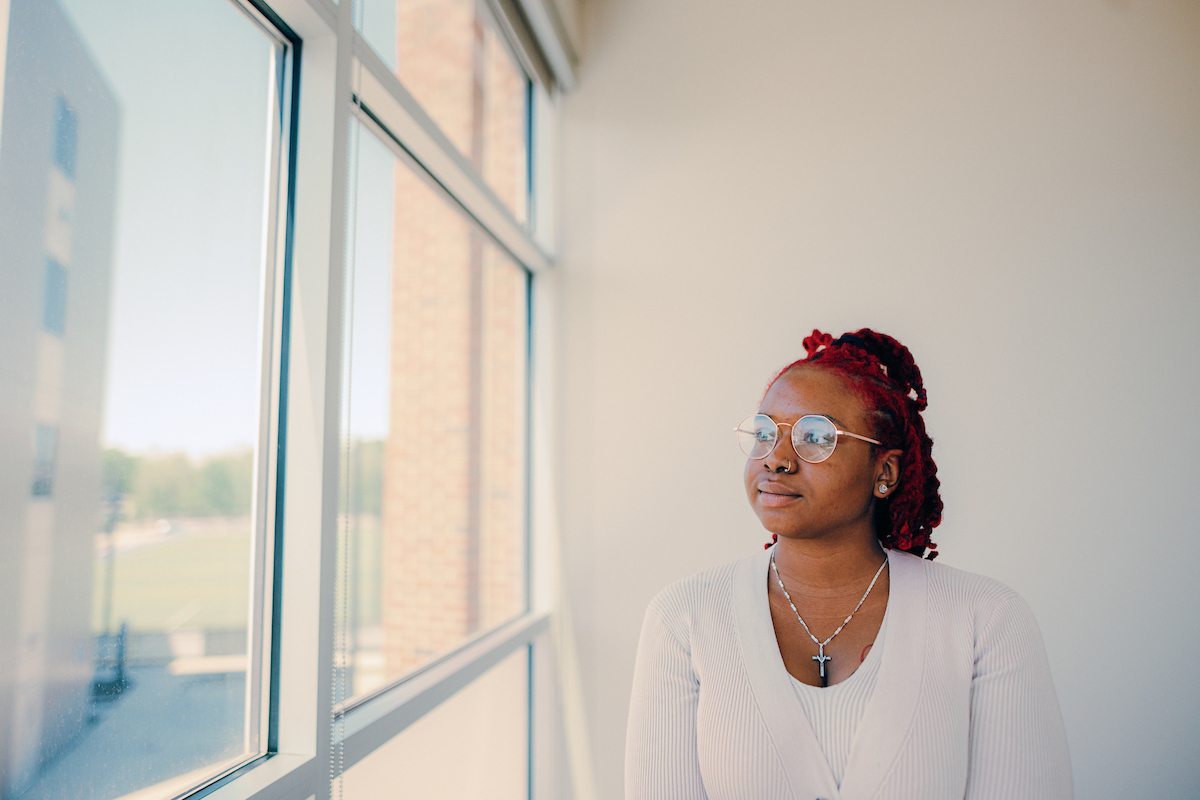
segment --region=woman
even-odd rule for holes
[[[748,455],[744,479],[750,503],[775,542],[762,554],[687,578],[663,590],[647,609],[636,665],[626,751],[626,800],[794,799],[891,800],[1057,800],[1073,796],[1065,734],[1039,630],[1025,602],[997,581],[932,563],[936,548],[928,537],[942,516],[938,479],[922,417],[927,395],[909,350],[890,337],[865,329],[835,339],[817,331],[803,341],[808,356],[784,369],[771,384],[757,413],[738,426],[738,436]]]

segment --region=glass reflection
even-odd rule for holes
[[[0,532],[0,794],[2,798],[113,798],[144,790],[146,798],[172,796],[247,753],[246,714],[251,522],[258,418],[268,106],[277,46],[228,1],[11,0],[0,5],[7,18],[6,58],[0,60]]]

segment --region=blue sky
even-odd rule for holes
[[[126,0],[100,3],[93,0],[61,0],[121,103],[122,117],[104,434],[105,443],[133,450],[183,450],[199,455],[253,444],[257,426],[257,388],[268,110],[272,42],[226,0]]]
[[[258,424],[265,200],[274,42],[228,0],[54,0],[65,10],[121,106],[111,298],[102,443],[136,452],[187,452],[196,457],[254,445]],[[353,394],[349,434],[367,439],[386,436],[388,425],[394,155],[368,131],[352,122],[351,255],[358,263],[351,273]],[[367,0],[359,9],[359,24],[394,63],[395,0]]]
[[[352,262],[347,297],[353,301],[347,317],[351,333],[349,340],[352,389],[349,400],[349,419],[343,418],[343,432],[354,438],[382,438],[388,432],[391,370],[390,358],[393,248],[392,244],[395,156],[366,129],[354,121],[351,132],[352,186]]]

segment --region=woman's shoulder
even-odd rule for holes
[[[891,558],[901,558],[905,564],[922,571],[926,577],[931,608],[935,613],[939,608],[969,613],[976,625],[987,622],[994,614],[1008,609],[1023,613],[1028,607],[1018,592],[1002,582],[991,577],[961,569],[940,561],[934,562],[907,553],[892,551]]]

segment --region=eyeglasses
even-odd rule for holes
[[[807,463],[819,463],[829,458],[835,450],[838,436],[844,435],[877,445],[882,445],[879,441],[838,429],[830,419],[822,415],[805,415],[794,423],[778,423],[765,414],[755,414],[745,418],[736,429],[740,446],[750,459],[764,459],[776,448],[779,438],[779,428],[785,424],[792,428],[791,441],[796,454]]]

